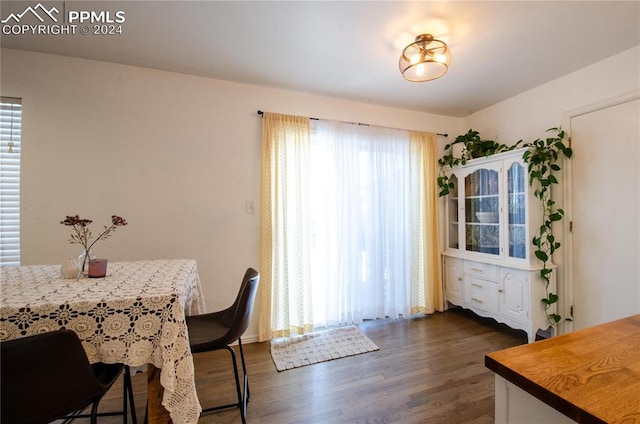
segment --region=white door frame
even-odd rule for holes
[[[563,317],[570,317],[571,306],[573,305],[573,236],[570,230],[570,224],[573,220],[572,189],[572,175],[571,160],[566,160],[562,170],[562,178],[565,183],[563,186],[563,199],[565,215],[562,228],[563,237],[564,265],[563,280],[564,296],[560,300],[558,307],[560,311],[559,314]],[[562,114],[562,129],[566,132],[567,140],[571,140],[571,122],[572,118],[632,101],[640,98],[640,89],[625,93],[588,105],[567,111]],[[573,321],[568,321],[557,329],[560,334],[573,332]]]

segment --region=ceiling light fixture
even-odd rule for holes
[[[414,82],[421,82],[433,80],[442,76],[447,72],[451,58],[450,51],[446,43],[440,40],[434,39],[433,35],[429,34],[423,34],[416,37],[415,41],[407,46],[403,51],[399,61],[399,69],[405,79]]]

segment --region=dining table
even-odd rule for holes
[[[106,276],[102,278],[62,278],[60,265],[31,265],[0,268],[0,341],[66,328],[75,331],[81,340],[90,362],[121,363],[135,368],[148,367],[148,422],[197,423],[201,410],[195,386],[193,358],[190,349],[185,316],[205,313],[205,304],[195,259],[158,259],[108,263]]]

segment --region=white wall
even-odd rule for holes
[[[629,50],[545,84],[475,113],[465,118],[465,126],[478,131],[483,138],[493,139],[505,144],[512,144],[520,139],[527,141],[545,137],[545,131],[550,128],[561,126],[564,113],[636,90],[640,87],[640,45]]]
[[[6,49],[1,50],[1,95],[23,98],[23,133],[21,189],[21,246],[22,264],[56,264],[79,255],[80,246],[67,244],[69,228],[58,223],[67,215],[75,214],[93,219],[92,229],[96,232],[115,214],[125,217],[130,225],[116,231],[111,238],[96,245],[97,254],[112,261],[158,258],[196,258],[208,309],[215,310],[228,306],[234,298],[244,269],[259,266],[259,183],[261,120],[255,111],[260,110],[410,129],[458,134],[464,129],[462,119],[388,108],[324,97],[122,65]],[[245,215],[245,200],[255,200],[256,215]],[[249,340],[258,334],[256,319],[246,334]]]
[[[547,136],[546,130],[553,127],[566,126],[567,117],[574,111],[615,98],[621,97],[640,90],[640,45],[600,62],[528,91],[466,117],[465,127],[479,131],[482,138],[493,139],[506,144],[512,144],[520,139],[530,141]],[[564,273],[568,269],[563,265],[568,261],[567,252],[569,244],[565,243],[568,223],[571,218],[564,191],[570,189],[560,177],[560,185],[552,190],[552,196],[557,202],[557,206],[567,210],[567,217],[562,222],[562,227],[556,226],[553,231],[563,245],[554,256],[554,263],[559,266],[558,279],[558,293],[560,297],[561,315],[567,316],[571,298],[565,287],[568,282]],[[625,198],[625,186],[620,186],[620,198]],[[593,225],[607,225],[606,221]],[[615,164],[611,164],[611,170],[615,169]],[[568,164],[563,170],[568,170]]]

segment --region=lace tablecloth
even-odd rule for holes
[[[91,362],[122,363],[136,367],[150,363],[161,369],[160,382],[164,389],[162,404],[169,412],[174,423],[197,423],[201,410],[195,387],[193,358],[190,351],[185,316],[204,313],[205,308],[195,260],[178,259],[108,263],[106,278],[61,279],[60,266],[44,265],[0,268],[0,341],[65,328],[75,331],[82,341]]]

